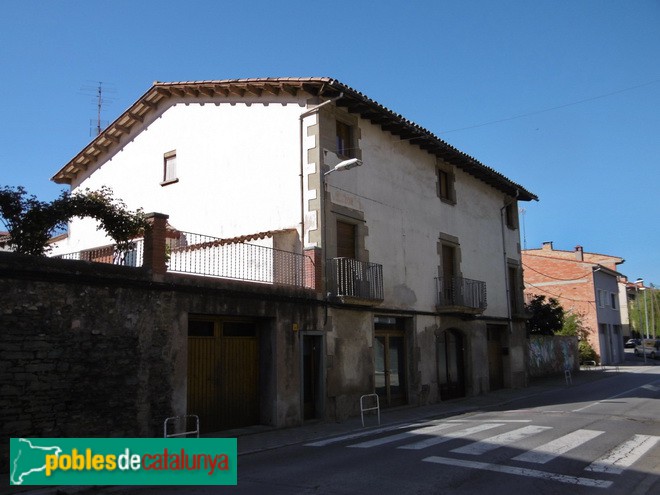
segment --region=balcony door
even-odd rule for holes
[[[455,247],[443,244],[442,247],[442,294],[443,300],[446,305],[453,305],[455,301],[454,286],[453,284],[456,273],[456,252]]]
[[[345,258],[356,259],[356,226],[357,225],[341,221],[337,221],[336,229],[337,237],[337,258]]]

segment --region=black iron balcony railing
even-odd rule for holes
[[[327,260],[327,287],[330,297],[375,302],[384,300],[382,265],[374,263],[364,262],[349,258],[336,258]]]
[[[479,313],[484,311],[487,306],[486,282],[457,277],[440,277],[436,279],[437,285],[438,301],[437,305],[439,310],[455,310],[472,313]]]

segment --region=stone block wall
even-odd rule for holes
[[[319,316],[317,296],[312,290],[176,274],[156,274],[146,269],[87,262],[34,257],[2,252],[0,256],[0,436],[0,472],[8,471],[9,437],[161,437],[165,417],[186,413],[187,362],[187,323],[189,314],[228,315],[257,318],[263,323],[264,344],[270,351],[261,357],[262,391],[261,422],[275,426],[291,426],[301,421],[298,337],[293,327],[311,331],[317,330]]]

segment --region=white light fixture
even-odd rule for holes
[[[340,171],[349,170],[354,167],[361,166],[363,162],[357,158],[350,158],[352,159],[345,160],[341,162],[334,166],[334,168],[323,174],[326,176],[336,171]]]

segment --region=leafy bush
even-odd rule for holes
[[[597,365],[599,361],[598,356],[596,352],[587,340],[580,340],[578,343],[578,347],[579,357],[580,363],[584,363],[588,361],[594,361]]]

